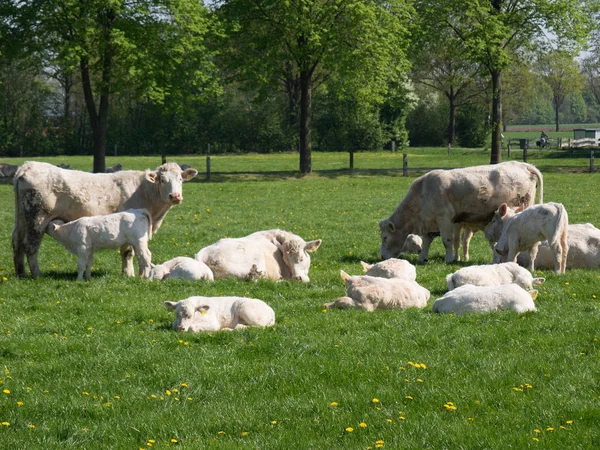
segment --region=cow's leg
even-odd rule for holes
[[[87,258],[84,251],[83,253],[83,251],[78,254],[78,264],[77,262],[78,272],[77,281],[83,281],[85,272],[87,267]]]
[[[340,309],[349,308],[357,308],[357,304],[356,303],[352,298],[345,296],[346,297],[341,297],[334,301],[334,302],[323,304],[323,308],[324,307],[328,309],[333,308],[342,308]]]
[[[463,256],[465,261],[468,262],[470,258],[469,252],[470,242],[473,236],[473,231],[470,227],[466,226],[464,226],[462,232],[462,238]]]
[[[457,223],[455,223],[453,229],[453,242],[454,256],[454,260],[459,261],[460,261],[459,249],[460,245],[460,241],[461,225]]]
[[[533,273],[535,269],[535,260],[537,256],[539,248],[539,242],[536,242],[531,248],[529,251],[530,261],[529,270]]]
[[[16,215],[15,219],[15,223],[12,234],[13,259],[16,276],[21,277],[26,276],[25,261],[25,237],[26,225],[24,219]]]
[[[143,278],[148,278],[151,268],[151,253],[147,246],[147,242],[139,241],[135,246],[135,252],[138,258],[139,276]]]
[[[38,252],[40,247],[44,232],[39,232],[36,230],[28,230],[25,242],[25,252],[27,256],[28,263],[31,273],[34,278],[42,275],[42,274],[39,268],[38,257]]]
[[[445,224],[442,226],[440,226],[440,236],[442,240],[444,246],[446,250],[445,261],[446,263],[450,263],[454,261],[453,250],[454,224],[450,223],[451,224]]]
[[[94,259],[94,255],[92,251],[89,251],[87,257],[86,269],[86,273],[85,276],[86,280],[90,280],[91,276],[91,270],[93,263]]]
[[[133,263],[134,249],[130,244],[124,244],[120,249],[122,261],[122,274],[133,277],[135,275]]]
[[[425,234],[425,235],[421,237],[423,242],[421,251],[419,254],[418,262],[420,263],[427,262],[428,260],[428,255],[431,244],[434,238],[435,237],[429,234]]]
[[[566,226],[565,229],[563,233],[561,234],[560,239],[560,244],[562,248],[561,273],[564,274],[566,270],[567,260],[569,248],[568,241],[568,232]]]

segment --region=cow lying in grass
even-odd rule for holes
[[[223,330],[232,330],[250,326],[268,327],[275,324],[275,312],[264,301],[256,299],[239,297],[207,297],[193,296],[177,302],[167,301],[163,302],[168,309],[177,311],[173,327],[177,331],[208,332]]]
[[[202,262],[188,257],[177,257],[158,265],[152,265],[152,268],[150,272],[149,279],[155,280],[178,279],[193,281],[205,280],[210,281],[215,280],[212,272],[208,266]]]
[[[369,264],[361,261],[365,275],[369,276],[385,278],[399,278],[411,281],[416,281],[416,267],[409,262],[401,259],[392,258],[375,264]]]
[[[503,226],[501,235],[495,247],[495,251],[499,254],[502,262],[511,261],[516,263],[519,252],[529,251],[530,261],[529,269],[533,272],[535,259],[537,254],[540,241],[547,240],[554,255],[554,271],[560,274],[565,272],[569,247],[567,242],[568,230],[568,215],[563,205],[559,203],[551,202],[532,206],[519,213],[505,220],[501,220],[507,210],[507,204],[502,204],[494,217],[491,226],[496,226],[499,217]]]
[[[448,292],[442,297],[436,300],[432,307],[432,312],[457,314],[470,313],[483,313],[509,309],[520,313],[536,310],[533,300],[537,297],[538,291],[534,290],[527,291],[516,284],[510,284],[498,286],[482,286],[464,285]]]
[[[293,279],[309,282],[308,272],[311,260],[309,253],[317,250],[321,243],[321,239],[308,242],[296,235],[286,231],[273,229],[257,232],[243,238],[227,238],[221,239],[214,244],[200,250],[195,256],[196,260],[204,262],[213,272],[215,279],[230,277],[253,280],[264,278],[273,280],[288,279]]]
[[[462,268],[446,277],[447,285],[449,291],[464,285],[487,286],[496,286],[515,283],[525,289],[532,289],[533,285],[537,285],[541,284],[546,280],[543,278],[533,278],[532,274],[526,269],[513,262],[487,265],[470,266]]]
[[[341,276],[347,286],[347,296],[341,297],[334,302],[323,304],[324,308],[349,308],[362,309],[369,311],[388,309],[402,309],[410,307],[425,308],[431,293],[414,281],[410,281],[399,278],[383,278],[365,275],[361,276],[351,276],[341,270]]]
[[[572,224],[568,225],[568,234],[567,238],[568,250],[566,266],[569,268],[579,268],[600,269],[600,230],[589,223],[584,224]],[[553,269],[555,264],[554,254],[548,242],[544,241],[539,245],[537,255],[535,259],[535,267],[539,269]],[[525,267],[530,267],[530,256],[526,253],[520,253],[517,258],[517,263]]]
[[[70,252],[78,256],[78,280],[83,280],[85,271],[85,278],[89,279],[91,275],[91,268],[95,251],[103,249],[118,249],[125,244],[132,245],[138,258],[139,274],[143,278],[149,276],[151,265],[151,254],[148,248],[148,241],[152,236],[152,217],[146,209],[133,209],[122,212],[99,216],[85,217],[66,223],[60,220],[55,220],[50,222],[47,229],[48,234],[56,240]]]

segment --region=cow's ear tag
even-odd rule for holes
[[[209,306],[208,305],[204,305],[199,307],[196,309],[201,315],[206,315],[209,308]]]
[[[156,181],[156,173],[152,172],[147,172],[146,177],[150,182],[155,183]]]

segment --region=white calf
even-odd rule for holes
[[[532,289],[533,285],[537,285],[541,284],[546,280],[543,278],[534,278],[529,271],[515,263],[511,262],[506,263],[465,267],[446,276],[448,290],[452,290],[461,286],[468,284],[478,286],[495,286],[515,283],[525,289]]]
[[[85,272],[85,279],[90,278],[94,252],[103,249],[117,249],[126,244],[132,245],[138,258],[139,275],[146,278],[149,274],[151,266],[151,253],[148,248],[148,241],[152,236],[152,219],[150,213],[145,209],[132,209],[126,211],[105,215],[85,217],[66,223],[60,220],[51,221],[47,228],[46,232],[56,240],[70,252],[78,256],[78,280],[82,280]]]
[[[600,269],[600,230],[589,223],[584,224],[570,224],[568,227],[567,243],[569,248],[566,266],[570,268],[581,268]],[[535,261],[535,268],[552,269],[554,266],[554,254],[547,241],[540,243]],[[517,262],[521,265],[527,267],[530,265],[529,255],[525,253],[518,254]]]
[[[520,313],[527,311],[535,311],[536,309],[533,301],[537,296],[538,290],[533,290],[527,291],[516,284],[509,284],[498,286],[481,286],[465,285],[448,292],[442,297],[435,301],[432,307],[432,312],[461,314],[466,313],[484,313],[507,309],[513,310]]]
[[[407,261],[402,259],[390,258],[390,259],[374,264],[369,264],[362,261],[361,262],[366,275],[375,277],[388,278],[399,278],[411,281],[416,281],[416,267]]]
[[[419,236],[415,234],[409,234],[406,239],[402,249],[400,253],[414,253],[418,254],[422,251],[423,245],[423,239]]]
[[[202,262],[188,257],[177,257],[159,265],[152,265],[152,268],[150,272],[149,279],[155,280],[176,279],[180,279],[193,281],[200,280],[206,280],[211,281],[215,279],[212,272],[208,266]]]
[[[567,238],[568,234],[568,215],[563,205],[559,203],[549,202],[549,203],[534,205],[515,215],[506,221],[501,235],[496,245],[495,250],[501,257],[502,262],[510,261],[516,262],[518,254],[523,251],[528,251],[530,255],[530,270],[534,272],[534,263],[538,250],[539,241],[548,240],[555,257],[554,271],[560,274],[565,272],[568,250]]]
[[[177,302],[167,301],[163,302],[167,308],[176,311],[176,315],[173,327],[177,331],[208,332],[222,330],[231,330],[251,326],[269,327],[275,324],[275,314],[272,308],[261,300],[241,297],[207,297],[193,296]]]
[[[336,301],[322,305],[326,308],[353,308],[371,311],[385,309],[402,309],[410,307],[424,308],[430,296],[429,291],[415,282],[396,278],[389,279],[369,276],[350,276],[342,270],[340,275],[347,285],[347,296],[338,298]]]

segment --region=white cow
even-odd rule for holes
[[[155,280],[180,279],[193,281],[204,280],[213,281],[214,277],[212,272],[208,266],[202,262],[188,257],[177,257],[158,265],[152,265],[152,268],[150,272],[149,279]]]
[[[0,178],[13,178],[17,171],[20,166],[19,165],[15,165],[4,163],[0,163]]]
[[[509,309],[520,313],[536,310],[533,300],[537,297],[538,291],[534,290],[528,291],[516,284],[510,284],[498,286],[484,286],[464,285],[448,292],[443,296],[435,301],[432,307],[432,312],[461,314],[466,313],[483,313]]]
[[[569,248],[567,258],[566,266],[570,268],[579,268],[600,269],[600,230],[589,223],[584,224],[568,224],[568,230],[567,243]],[[535,259],[535,267],[539,269],[553,269],[555,262],[554,254],[548,242],[544,241],[539,245],[537,255]],[[520,253],[517,258],[517,263],[525,267],[530,267],[530,259],[528,253]]]
[[[510,284],[517,284],[525,289],[532,289],[534,285],[541,285],[545,280],[544,278],[533,278],[532,274],[526,269],[512,262],[498,264],[470,266],[462,268],[446,277],[447,285],[449,291],[464,285],[487,286],[496,286]]]
[[[66,223],[60,220],[54,220],[49,223],[47,232],[70,252],[78,257],[78,280],[82,280],[85,272],[85,278],[89,280],[91,273],[91,268],[95,251],[105,249],[117,249],[126,244],[133,246],[138,257],[139,275],[145,277],[149,276],[151,265],[151,253],[148,248],[148,240],[152,238],[152,217],[146,209],[133,209],[122,212],[99,216],[85,217]]]
[[[30,161],[22,165],[15,175],[13,182],[15,197],[15,220],[12,236],[14,266],[17,276],[25,276],[25,253],[33,277],[41,275],[38,262],[38,251],[45,231],[49,222],[58,219],[68,222],[82,217],[108,214],[129,209],[146,208],[152,216],[153,233],[157,232],[164,218],[173,205],[179,204],[183,201],[182,190],[182,182],[191,180],[198,172],[194,169],[181,170],[177,163],[168,163],[158,167],[155,171],[122,171],[111,174],[100,173],[96,174],[58,168],[50,164]],[[123,272],[129,275],[134,275],[131,247],[126,245],[121,251]]]
[[[404,309],[410,307],[422,308],[426,306],[430,295],[429,291],[415,282],[397,278],[382,278],[365,275],[361,276],[351,276],[341,270],[341,276],[347,285],[347,296],[338,298],[335,302],[323,304],[324,308],[349,308],[362,309],[369,311],[388,309]]]
[[[466,224],[480,230],[490,221],[498,207],[504,202],[514,206],[529,206],[534,203],[536,183],[539,187],[539,203],[543,200],[543,184],[541,172],[532,165],[514,161],[504,163],[448,170],[433,170],[415,180],[411,185],[408,192],[390,217],[380,222],[381,242],[380,252],[383,260],[394,257],[399,254],[409,234],[417,234],[423,238],[423,248],[419,256],[419,262],[427,261],[429,249],[434,233],[439,232],[446,250],[445,262],[452,262],[455,257],[453,250],[456,231],[455,227]]]
[[[502,262],[511,261],[516,263],[518,254],[524,251],[529,251],[530,261],[529,269],[533,272],[535,259],[537,254],[540,241],[547,240],[554,254],[554,271],[560,274],[565,272],[566,265],[569,248],[567,241],[568,231],[568,214],[563,205],[559,203],[551,202],[532,206],[506,220],[501,236],[496,245],[495,250],[501,257]]]
[[[423,239],[419,236],[415,234],[409,234],[406,239],[400,253],[414,253],[418,254],[422,251],[423,245]]]
[[[256,279],[265,278],[277,281],[281,279],[296,279],[305,282],[309,281],[308,273],[311,260],[309,253],[317,250],[322,242],[320,239],[308,242],[296,235],[286,231],[274,229],[257,232],[243,238],[227,238],[221,239],[214,244],[202,249],[195,255],[195,259],[204,262],[213,272],[215,279],[219,279],[231,276],[240,279]]]
[[[272,308],[263,301],[258,299],[239,297],[207,297],[193,296],[177,302],[167,301],[163,302],[168,309],[177,311],[173,327],[177,331],[208,332],[223,330],[232,330],[252,326],[268,327],[275,325],[275,314]]]
[[[402,259],[390,258],[390,259],[374,264],[369,264],[365,262],[361,261],[365,275],[384,278],[399,278],[411,281],[416,281],[416,267],[407,261]]]

